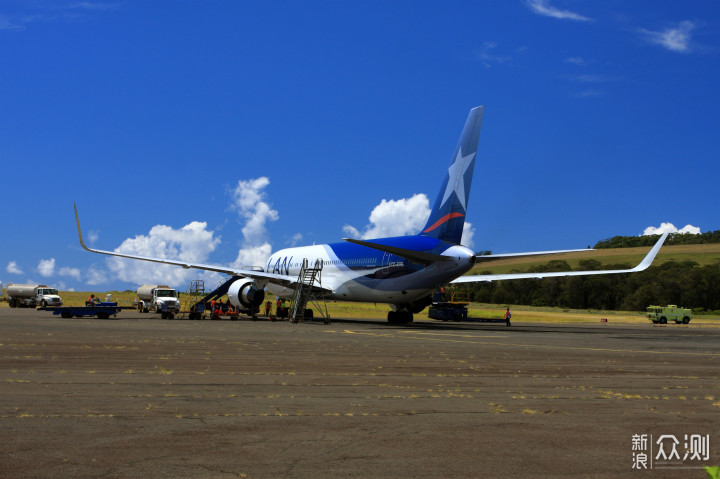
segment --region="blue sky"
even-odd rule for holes
[[[78,244],[72,205],[76,201],[87,241],[96,248],[172,256],[215,264],[246,264],[285,246],[336,241],[350,234],[365,237],[418,232],[438,191],[469,109],[479,104],[487,105],[467,217],[472,248],[497,252],[582,248],[614,235],[638,235],[665,222],[707,231],[719,229],[717,179],[720,168],[720,49],[720,8],[714,0],[685,2],[548,0],[445,2],[399,1],[383,2],[5,1],[0,2],[0,156],[2,160],[0,272],[2,283],[36,281],[81,291],[133,289],[143,282],[166,281],[182,289],[200,273],[85,253]]]

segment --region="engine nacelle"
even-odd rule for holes
[[[228,290],[228,294],[229,302],[234,306],[240,308],[254,309],[258,307],[263,303],[265,296],[264,289],[258,288],[252,279],[244,278],[236,281],[231,284]]]
[[[390,304],[391,308],[395,311],[401,311],[408,312],[414,314],[418,314],[428,306],[432,304],[432,297],[429,295],[409,303],[401,304]]]

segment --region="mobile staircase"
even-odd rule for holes
[[[192,280],[189,285],[187,290],[181,302],[180,311],[178,315],[178,319],[187,319],[194,320],[201,319],[204,311],[204,302],[200,299],[205,293],[205,286],[203,280]]]
[[[317,259],[313,267],[309,267],[308,260],[303,259],[292,301],[289,317],[292,323],[296,323],[300,320],[313,320],[313,310],[307,308],[307,303],[311,302],[322,317],[324,324],[330,324],[330,318],[327,312],[327,307],[321,289],[315,288],[316,283],[319,288],[323,287],[321,275],[323,267],[323,260]]]
[[[192,280],[181,305],[181,311],[178,317],[181,319],[187,318],[192,320],[203,319],[205,311],[209,311],[208,304],[212,301],[220,298],[227,293],[231,284],[241,277],[233,276],[226,280],[222,280],[213,290],[206,294],[204,280]]]

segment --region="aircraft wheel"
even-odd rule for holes
[[[404,311],[389,311],[387,316],[387,320],[389,324],[403,324],[408,323],[413,321],[413,317],[412,313]]]
[[[313,310],[311,309],[305,309],[304,314],[304,318],[307,320],[312,320],[313,318]]]

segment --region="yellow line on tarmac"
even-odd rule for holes
[[[487,344],[497,346],[507,346],[528,348],[549,349],[604,352],[627,353],[638,353],[689,356],[697,356],[716,357],[720,356],[720,352],[716,353],[685,352],[677,351],[666,351],[637,350],[627,349],[599,348],[547,345],[529,344],[482,341],[475,341],[467,339],[458,339],[432,338],[409,335],[404,338],[426,341],[432,341],[456,343],[481,344]],[[381,337],[400,337],[392,333],[368,333],[349,330],[344,330],[343,333]],[[408,331],[403,331],[409,334],[433,334],[440,335],[440,333],[420,333]],[[459,337],[498,337],[496,336],[476,336],[462,335]],[[444,334],[450,337],[451,334]]]
[[[488,338],[507,337],[507,334],[503,334],[473,335],[468,334],[448,333],[439,333],[423,332],[411,331],[399,331],[403,333],[423,335],[442,336],[448,336],[466,338]]]

